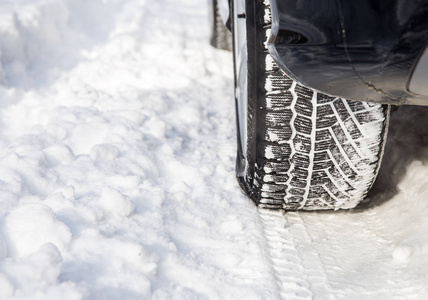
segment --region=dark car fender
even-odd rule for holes
[[[291,77],[305,85],[328,94],[349,99],[398,105],[403,104],[411,104],[428,105],[428,97],[410,92],[408,87],[413,71],[427,44],[428,38],[428,0],[363,0],[353,1],[331,0],[271,0],[272,28],[268,46],[270,53],[281,68]]]

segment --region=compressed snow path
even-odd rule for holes
[[[208,44],[209,23],[207,2],[198,0],[30,0],[0,2],[0,299],[424,299],[428,297],[428,133],[427,108],[404,107],[393,115],[384,163],[368,202],[351,211],[312,213],[284,213],[258,210],[240,191],[234,177],[235,143],[232,62],[231,53],[212,49]]]

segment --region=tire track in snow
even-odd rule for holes
[[[259,210],[268,249],[266,251],[270,256],[278,287],[281,299],[335,299],[330,292],[331,288],[322,262],[312,243],[311,239],[299,213],[293,212],[285,213],[262,209]]]
[[[319,256],[321,265],[325,267],[325,275],[330,283],[330,293],[338,299],[423,299],[422,295],[426,293],[420,287],[426,284],[423,278],[416,280],[410,279],[404,264],[397,263],[391,255],[397,247],[392,243],[391,230],[383,221],[382,213],[378,213],[374,210],[355,210],[348,212],[320,213],[310,213],[302,214],[301,217],[313,242],[311,247]]]
[[[394,212],[360,209],[341,212],[289,212],[285,213],[267,210],[259,209],[260,217],[267,245],[265,252],[269,253],[273,271],[275,275],[279,298],[286,299],[425,299],[423,295],[427,295],[427,278],[421,273],[419,278],[414,277],[421,271],[408,263],[405,254],[400,254],[401,247],[394,236],[394,227],[389,222],[385,222],[385,215],[399,215],[398,211]]]

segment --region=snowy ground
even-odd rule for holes
[[[0,3],[0,299],[411,299],[427,299],[428,292],[428,121],[426,108],[404,107],[393,115],[384,163],[368,202],[351,211],[320,213],[276,213],[259,210],[241,193],[234,178],[235,137],[230,53],[211,49],[208,43],[208,14],[206,0],[14,0]]]

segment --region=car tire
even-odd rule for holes
[[[232,36],[231,32],[224,23],[221,17],[217,0],[211,0],[210,12],[211,24],[211,35],[210,42],[212,46],[218,49],[226,50],[231,51],[232,49]]]
[[[270,32],[270,8],[268,0],[243,1],[234,0],[231,9],[235,80],[235,95],[237,111],[238,147],[236,170],[238,180],[242,189],[259,206],[272,209],[301,210],[346,209],[355,207],[366,196],[374,181],[379,169],[386,137],[389,118],[389,106],[357,101],[352,101],[326,95],[304,86],[293,80],[280,69],[269,54],[266,45]]]

